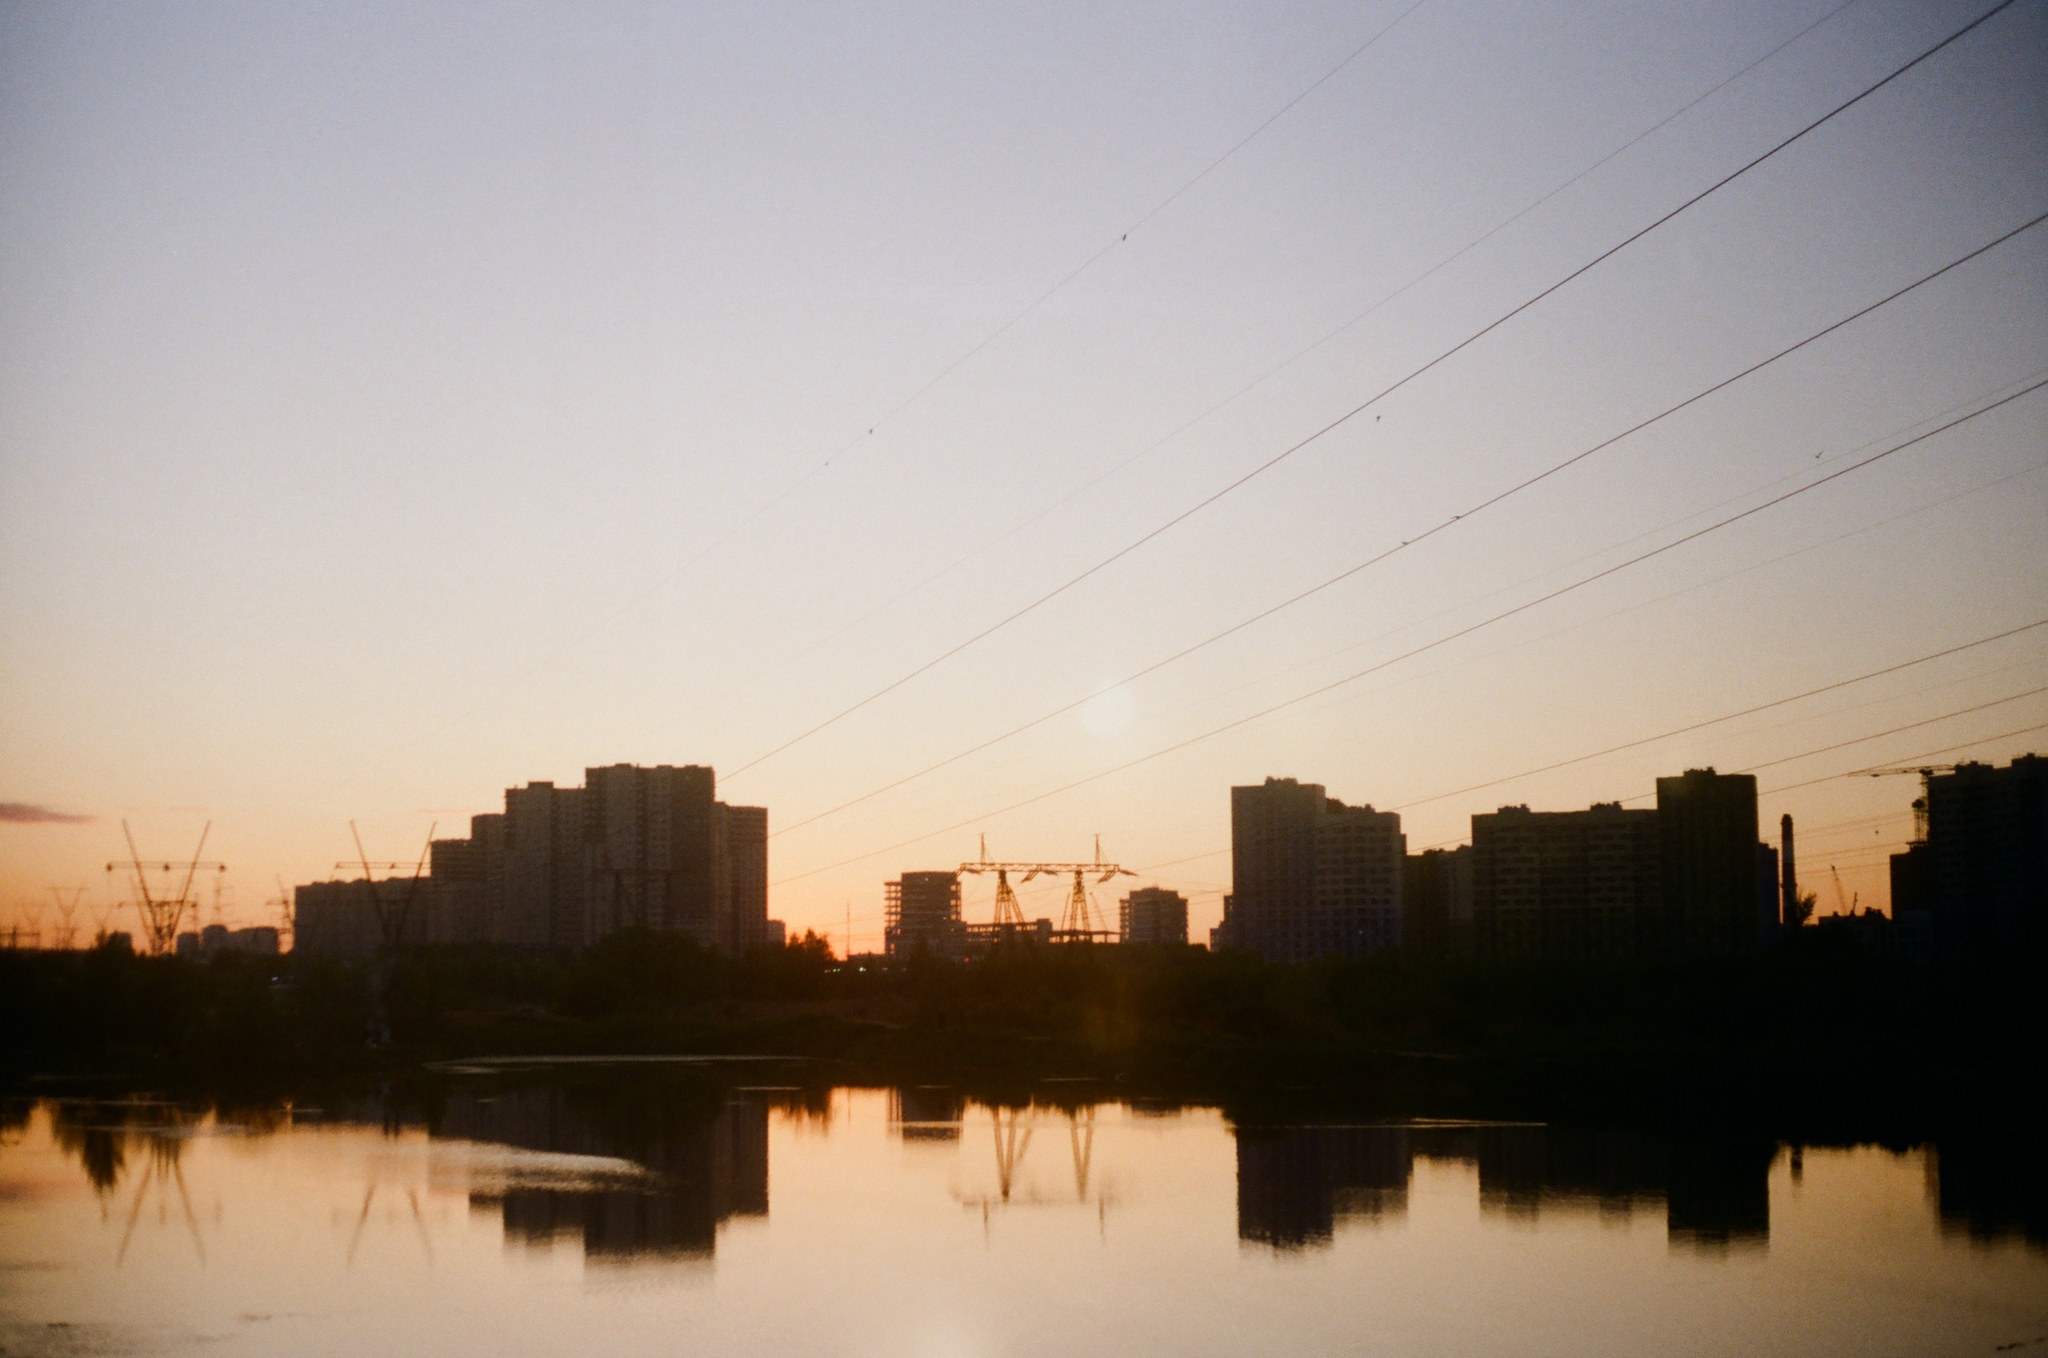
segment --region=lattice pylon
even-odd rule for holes
[[[999,926],[1007,925],[1022,929],[1026,923],[1017,897],[1008,880],[1007,869],[998,868],[997,873],[997,882],[994,909],[994,923]]]
[[[1073,883],[1061,928],[1066,931],[1085,934],[1093,930],[1091,908],[1081,869],[1073,871]]]

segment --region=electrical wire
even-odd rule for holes
[[[1474,633],[1649,560],[1833,482],[2047,387],[2045,379],[1797,488],[1658,547],[1391,658],[1261,710],[1115,766],[972,818],[841,862],[780,879],[784,882],[799,880],[857,862],[1031,805],[1187,748],[1348,685],[1361,678]]]
[[[752,673],[746,678],[653,728],[651,734],[666,730],[698,712],[747,689],[783,667],[814,652],[991,551],[1174,440],[1318,350],[1541,207],[1862,0],[1847,0],[1817,19],[1501,221],[1237,389],[1053,502],[828,634]]]
[[[1893,764],[1908,765],[1940,755],[1955,753],[1998,741],[2048,730],[2048,722],[1940,748],[1895,758],[1889,762]],[[1871,775],[1877,766],[1866,766],[1857,769],[1760,791],[1759,795],[1773,795],[1852,777]]]
[[[1931,718],[1901,725],[1873,735],[1859,737],[1795,755],[1778,758],[1750,765],[1735,772],[1750,773],[1846,748],[1873,740],[1987,710],[2048,692],[2048,686],[2040,686],[2026,691]]]
[[[735,777],[821,732],[1033,612],[1231,494],[1301,450],[1313,444],[1445,362],[1787,148],[1909,72],[2018,2],[2002,0],[1988,11],[1804,127],[1694,195],[1343,414],[1033,601],[795,736],[733,769],[726,777]]]
[[[692,571],[828,469],[834,461],[854,450],[1093,268],[1099,262],[1295,108],[1359,58],[1430,0],[1417,0],[1231,146],[1078,265],[924,383],[873,420],[834,451],[727,529],[724,534],[561,646],[420,739],[432,740],[530,680],[563,654],[576,649]]]
[[[1471,518],[1719,392],[1972,261],[2048,219],[2046,211],[1947,264],[1684,399],[1488,498],[1417,536],[1383,550],[1325,580],[1249,616],[1208,637],[1123,677],[1112,688],[1132,683],[1191,656],[1354,577],[1456,524]],[[1096,695],[1090,694],[1055,708],[995,736],[863,794],[774,831],[779,836],[840,813],[999,745],[1091,702]],[[728,781],[745,769],[727,775]]]
[[[1397,811],[1405,810],[1545,773],[1680,736],[1898,672],[2028,632],[2048,625],[2048,619],[2042,619],[1994,635],[1793,695],[1722,716],[1517,773],[1407,802],[1388,808]]]
[[[1977,738],[1938,749],[1897,757],[1892,763],[1907,765],[1940,755],[1954,753],[2001,741],[2048,730],[2048,722]],[[1759,789],[1759,798],[1834,782],[1846,778],[1874,774],[1874,765],[1828,775],[1791,784]],[[1414,852],[1458,846],[1467,842],[1469,835],[1418,847]],[[1639,793],[1623,799],[1622,803],[1650,800],[1655,793]],[[1882,732],[1865,739],[1877,739],[1892,732]],[[1213,851],[1222,854],[1229,850]]]

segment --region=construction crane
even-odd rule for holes
[[[1087,877],[1093,875],[1098,886],[1120,876],[1136,876],[1131,871],[1102,859],[1099,833],[1095,838],[1095,854],[1093,862],[999,862],[988,859],[985,836],[980,837],[980,857],[975,861],[962,863],[958,870],[966,876],[994,872],[997,880],[993,922],[998,930],[1023,930],[1027,924],[1008,874],[1022,872],[1021,883],[1036,877],[1071,874],[1071,888],[1055,938],[1061,941],[1091,941],[1099,935],[1115,937],[1115,929],[1096,929],[1088,893]]]
[[[289,950],[293,934],[293,899],[292,894],[283,883],[281,874],[274,874],[274,880],[278,889],[278,896],[271,901],[266,903],[277,910],[280,921],[280,936],[282,950]]]
[[[160,862],[140,860],[128,822],[124,818],[122,825],[132,860],[107,863],[108,874],[124,869],[134,872],[139,894],[137,905],[143,916],[146,948],[153,955],[165,955],[174,949],[179,926],[187,909],[198,910],[192,898],[192,886],[197,872],[204,867],[225,874],[225,863],[202,860],[204,845],[210,833],[210,820],[203,829],[193,860],[182,862]],[[164,875],[164,884],[167,888],[172,874],[183,870],[184,877],[175,893],[159,895],[151,890],[147,876],[147,868],[158,865]]]
[[[1912,805],[1915,826],[1914,843],[1924,843],[1928,835],[1928,812],[1931,778],[1937,774],[1953,772],[1958,766],[1953,763],[1915,767],[1891,767],[1862,770],[1869,777],[1904,775],[1918,775],[1922,780],[1922,794]]]
[[[20,906],[20,912],[27,920],[26,929],[20,923],[10,927],[8,934],[8,949],[41,950],[41,933],[40,929],[41,909],[40,903],[30,903]]]
[[[1846,895],[1837,869],[1831,864],[1830,871],[1839,913],[1843,916],[1854,918],[1856,905],[1860,902],[1860,893],[1853,895]]]
[[[368,859],[356,824],[352,819],[349,823],[358,853],[357,860],[338,862],[335,870],[359,867],[363,874],[362,880],[370,896],[379,926],[381,941],[388,952],[404,941],[406,928],[428,864],[436,825],[430,826],[425,847],[416,863],[391,861],[373,862]],[[375,872],[382,871],[392,873],[408,871],[412,872],[395,904],[387,904],[386,893],[379,890]]]

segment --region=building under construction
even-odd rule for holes
[[[2014,758],[2006,768],[1980,762],[1922,768],[1923,796],[1915,805],[1915,842],[1891,858],[1892,919],[1897,927],[1915,935],[1911,951],[1931,951],[1937,956],[2048,951],[2048,758],[2032,754]]]
[[[966,926],[961,914],[961,875],[955,871],[904,872],[898,880],[885,883],[885,954],[890,957],[905,957],[922,952],[937,958],[960,959],[969,954]]]

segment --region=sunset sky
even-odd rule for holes
[[[50,887],[89,887],[81,924],[133,890],[106,874],[129,820],[143,855],[221,859],[226,923],[274,922],[265,901],[352,855],[351,819],[374,858],[409,859],[530,779],[575,784],[592,764],[709,763],[725,800],[770,808],[771,915],[879,948],[883,881],[974,856],[1111,857],[1189,895],[1195,937],[1216,922],[1230,873],[1228,787],[1275,774],[1401,813],[1410,849],[1464,839],[1472,812],[1647,797],[1659,773],[1756,769],[1765,824],[1799,819],[1805,886],[1880,904],[1917,781],[1852,770],[2048,750],[2048,625],[2048,564],[2048,317],[2048,223],[2026,230],[1797,352],[1487,509],[1479,505],[2048,213],[2048,2],[2019,0],[1895,81],[1321,437],[1318,432],[1993,8],[1998,0],[1717,0],[1688,6],[1375,0],[1358,4],[785,7],[15,4],[0,10],[0,797],[0,921],[55,923]],[[1458,516],[1444,531],[1181,660],[1131,676]],[[1512,616],[1496,616],[1839,471],[1838,479]],[[1650,738],[1966,645],[1951,655],[1666,739]],[[1300,443],[1299,450],[1014,620],[1013,616]],[[1095,700],[842,811],[845,804],[1092,695]],[[1056,915],[1059,884],[1030,884],[1026,913]],[[1961,420],[1858,471],[1855,462]]]

